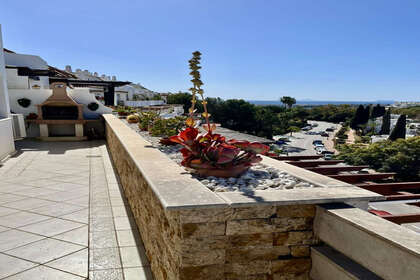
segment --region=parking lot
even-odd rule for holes
[[[326,149],[330,151],[334,151],[333,139],[334,135],[341,126],[336,124],[326,122],[316,121],[307,121],[311,124],[317,123],[315,124],[319,125],[307,131],[294,132],[292,136],[288,135],[285,135],[290,141],[283,145],[282,146],[285,151],[290,155],[316,155],[316,150],[314,149],[313,142],[315,140],[322,140],[323,144],[324,144]],[[328,132],[329,137],[324,137],[318,134],[314,135],[308,134],[308,132],[315,132],[317,133],[322,132],[331,127],[335,128],[334,132]]]

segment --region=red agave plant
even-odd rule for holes
[[[190,117],[186,120],[187,127],[177,135],[170,137],[170,141],[180,144],[184,147],[180,150],[183,156],[183,160],[181,164],[186,167],[194,170],[199,174],[205,176],[228,177],[237,177],[248,169],[253,164],[260,162],[263,159],[257,154],[264,154],[268,152],[269,147],[260,143],[254,142],[231,140],[227,141],[223,135],[213,133],[216,127],[214,124],[210,126],[208,111],[201,87],[203,84],[200,79],[199,66],[201,57],[201,53],[197,51],[193,53],[193,58],[189,61],[191,72],[192,80],[194,87],[190,89],[192,93],[192,105],[189,111]],[[202,135],[196,126],[193,117],[197,92],[201,97],[204,110],[203,116],[206,120],[205,130],[208,132]]]

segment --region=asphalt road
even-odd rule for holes
[[[327,144],[327,137],[323,137],[319,135],[309,135],[304,133],[305,131],[297,132],[292,135],[293,136],[288,136],[290,142],[286,142],[288,143],[282,146],[287,151],[289,155],[316,155],[316,151],[314,150],[312,142],[315,140],[322,140],[327,147],[333,147]],[[310,131],[320,132],[321,131],[325,131],[327,128],[332,127],[336,128],[336,131],[339,127],[339,125],[331,123],[318,121],[309,121],[309,123],[316,123],[319,125],[311,129]],[[334,136],[335,132],[329,132],[329,136],[330,142],[333,136]],[[331,151],[331,148],[327,149]]]

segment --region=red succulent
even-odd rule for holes
[[[183,145],[183,147],[180,151],[183,156],[183,160],[181,164],[186,167],[194,169],[201,174],[209,174],[208,170],[216,171],[216,174],[226,177],[236,176],[244,172],[253,164],[257,163],[263,159],[257,155],[267,153],[269,147],[260,143],[254,142],[232,140],[226,141],[225,137],[219,134],[214,134],[210,131],[203,135],[199,135],[198,128],[188,127],[177,135],[169,138],[172,142]]]

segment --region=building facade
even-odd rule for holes
[[[14,143],[12,121],[10,111],[9,97],[8,93],[8,89],[6,79],[6,74],[4,54],[3,48],[2,37],[1,24],[0,27],[0,161],[6,157],[10,154],[14,152],[15,148]]]

